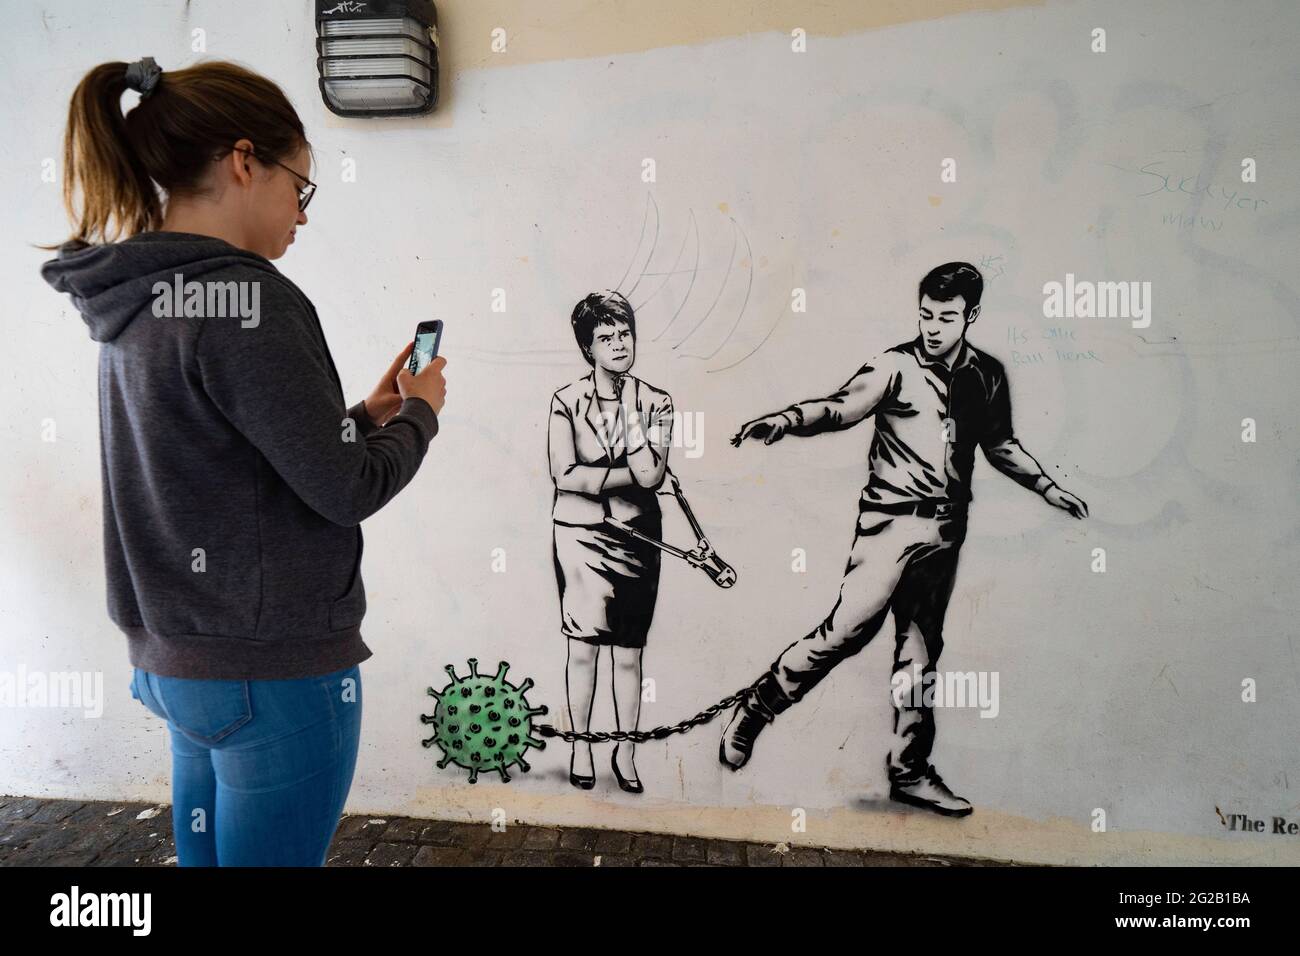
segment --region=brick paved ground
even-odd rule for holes
[[[999,865],[991,862],[874,852],[779,846],[625,831],[514,825],[495,833],[488,824],[393,817],[345,816],[337,830],[326,865],[333,866],[805,866],[892,866]],[[77,866],[175,866],[170,806],[134,803],[93,802],[0,796],[0,866],[64,865]]]

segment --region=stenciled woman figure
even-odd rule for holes
[[[636,730],[641,697],[642,655],[655,609],[660,571],[660,551],[605,522],[609,515],[654,538],[661,538],[661,515],[656,492],[665,478],[673,415],[672,397],[630,374],[635,357],[636,330],[633,309],[620,293],[608,291],[587,295],[574,309],[570,321],[578,344],[592,371],[581,379],[557,390],[552,397],[548,436],[550,468],[555,487],[553,508],[554,558],[561,608],[561,629],[567,644],[566,683],[570,721],[577,732],[589,731],[601,647],[609,647],[613,663],[613,692],[617,729]],[[634,794],[644,791],[634,765],[634,743],[616,744],[610,759],[620,788]],[[589,742],[574,742],[569,782],[585,790],[595,786],[594,764]]]

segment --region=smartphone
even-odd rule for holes
[[[438,355],[443,328],[443,320],[431,320],[418,323],[414,339],[414,347],[410,357],[408,368],[414,374],[418,374]]]

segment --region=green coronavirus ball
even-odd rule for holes
[[[421,741],[426,748],[436,744],[445,754],[437,764],[440,769],[452,763],[470,771],[470,783],[475,783],[480,770],[496,770],[506,782],[510,779],[507,768],[518,765],[525,773],[531,768],[523,756],[528,747],[544,748],[544,742],[531,736],[532,718],[547,713],[547,707],[530,708],[524,696],[534,683],[528,678],[517,688],[504,678],[510,665],[502,660],[495,676],[481,676],[477,670],[477,659],[469,658],[470,676],[458,677],[452,664],[445,667],[452,680],[439,692],[430,687],[427,692],[438,701],[433,715],[421,715],[421,722],[434,725],[434,736]]]

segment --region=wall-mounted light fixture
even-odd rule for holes
[[[324,103],[332,112],[344,116],[394,116],[427,113],[435,107],[438,90],[437,24],[435,5],[431,0],[316,0],[316,13],[319,86]]]

